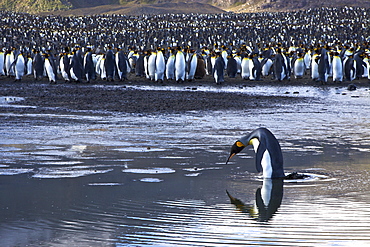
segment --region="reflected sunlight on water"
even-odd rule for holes
[[[370,195],[370,163],[369,158],[370,134],[370,108],[368,91],[362,90],[342,95],[343,89],[328,89],[295,87],[288,90],[301,92],[291,97],[313,96],[311,103],[278,106],[267,109],[249,109],[239,112],[189,112],[185,114],[153,115],[112,114],[104,117],[80,113],[67,115],[17,115],[18,121],[0,123],[0,246],[7,246],[181,246],[339,246],[370,245]],[[315,175],[310,180],[285,182],[284,185],[263,181],[255,171],[253,151],[248,149],[227,165],[225,163],[231,144],[242,135],[259,126],[268,127],[274,132],[282,145],[286,172],[298,171]],[[287,88],[259,87],[253,89],[256,94],[266,93],[272,95],[286,94]],[[251,88],[244,88],[242,93],[250,93]],[[58,122],[58,119],[68,119],[73,122]],[[4,118],[12,113],[1,113]],[[57,122],[48,122],[51,117]],[[350,97],[357,93],[359,97]]]

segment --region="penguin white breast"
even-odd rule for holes
[[[263,177],[266,178],[271,178],[272,174],[272,170],[271,159],[270,154],[268,150],[265,150],[265,151],[262,158],[261,163],[262,168],[263,172]]]

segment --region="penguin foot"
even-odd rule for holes
[[[292,172],[294,173],[291,173],[285,176],[284,179],[302,179],[310,177],[309,175],[301,174],[297,172]]]

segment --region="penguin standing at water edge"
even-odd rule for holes
[[[108,50],[106,52],[105,57],[105,61],[104,65],[106,73],[107,79],[107,81],[114,81],[114,77],[116,69],[115,58],[113,51],[111,46],[108,46]]]
[[[333,58],[332,64],[333,76],[333,81],[336,82],[342,82],[343,78],[343,64],[342,60],[339,56],[339,53],[337,52],[335,52]]]
[[[86,53],[84,57],[83,66],[83,70],[84,68],[85,75],[87,82],[89,82],[94,79],[95,79],[95,69],[93,60],[92,56],[92,52],[91,48],[88,48]]]
[[[128,79],[127,77],[127,73],[132,70],[129,67],[129,62],[125,54],[121,48],[117,48],[117,51],[115,55],[115,60],[118,77],[120,81],[124,81]]]
[[[158,48],[157,50],[157,54],[155,62],[155,82],[163,83],[165,71],[166,65],[165,59],[161,48]]]
[[[15,77],[16,75],[15,81],[20,81],[24,75],[26,70],[26,65],[24,57],[22,52],[20,53],[19,53],[12,65],[13,66],[15,67]]]
[[[292,60],[293,68],[293,72],[294,76],[296,79],[300,79],[303,78],[305,72],[306,66],[304,60],[303,54],[298,52],[297,57],[296,57]]]
[[[250,74],[250,70],[249,68],[250,64],[250,60],[248,55],[246,53],[241,62],[241,75],[242,79],[247,80],[249,80]]]
[[[191,57],[190,56],[189,60],[187,64],[188,72],[186,75],[188,81],[193,81],[194,79],[195,74],[197,67],[197,63],[198,59],[197,55],[193,49]]]
[[[269,130],[265,128],[258,128],[247,135],[241,138],[232,146],[230,155],[226,163],[235,155],[244,149],[247,145],[253,145],[254,150],[256,153],[256,168],[258,172],[263,172],[263,178],[281,178],[285,176],[283,168],[283,158],[279,142],[277,140],[273,134]]]
[[[166,67],[165,71],[167,80],[171,80],[175,79],[175,51],[172,49],[170,49],[169,55],[166,63]]]
[[[186,64],[185,57],[179,46],[177,49],[177,52],[175,58],[175,76],[176,82],[184,82],[185,80],[185,70]]]
[[[33,67],[33,72],[35,80],[40,80],[43,78],[44,68],[44,60],[43,55],[42,57],[40,53],[38,50],[34,50],[33,64],[32,69]]]
[[[264,178],[274,178],[297,179],[301,179],[309,176],[304,174],[299,174],[295,172],[285,176],[284,172],[283,163],[283,157],[280,145],[278,141],[272,133],[268,129],[264,128],[258,128],[247,135],[242,137],[237,141],[234,144],[231,148],[231,151],[226,163],[227,164],[231,158],[244,149],[247,145],[252,145],[256,154],[256,168],[258,172],[262,172]]]
[[[0,75],[4,75],[6,74],[5,71],[5,55],[4,51],[1,50],[0,53]]]
[[[256,55],[257,54],[254,54],[250,56],[250,62],[249,67],[250,71],[250,75],[249,79],[252,80],[258,81],[262,80],[260,79],[262,68],[261,64]]]
[[[56,83],[56,75],[54,71],[55,71],[54,64],[50,58],[48,54],[46,54],[44,55],[45,59],[44,61],[45,70],[49,79],[49,81],[51,84]]]
[[[213,71],[213,75],[216,83],[218,85],[224,82],[224,71],[225,63],[223,58],[219,52],[217,55],[217,56],[214,67]]]
[[[237,63],[236,59],[232,56],[228,56],[227,71],[226,69],[227,73],[227,74],[229,78],[235,78],[238,71],[237,67]]]

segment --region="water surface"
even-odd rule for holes
[[[240,111],[189,112],[182,114],[143,115],[111,113],[103,116],[81,112],[67,115],[49,114],[22,114],[9,112],[0,114],[0,241],[2,246],[138,246],[146,245],[163,246],[244,246],[249,245],[264,246],[341,246],[370,245],[369,169],[370,134],[370,93],[365,87],[350,93],[344,88],[284,87],[235,87],[215,88],[198,86],[196,90],[239,92],[250,94],[285,95],[293,97],[312,97],[310,103],[291,105],[277,105],[267,109],[247,109]],[[317,175],[316,179],[274,185],[275,196],[265,199],[260,193],[272,188],[272,184],[262,180],[255,170],[254,153],[250,147],[225,165],[230,146],[241,136],[260,126],[269,128],[281,142],[287,172],[298,171]],[[225,190],[242,202],[243,206],[231,204]],[[182,87],[162,87],[163,90],[195,90]],[[0,107],[13,107],[6,101],[1,101]],[[271,202],[263,207],[261,198]],[[153,87],[141,89],[159,89]]]

